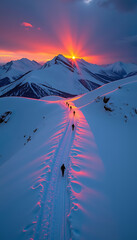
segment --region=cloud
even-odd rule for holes
[[[25,22],[22,22],[21,25],[27,28],[33,28],[33,25],[29,23]]]
[[[124,11],[128,12],[133,11],[137,8],[137,0],[97,0],[97,2],[98,2],[100,6],[108,7],[110,5],[114,5],[116,9],[121,10],[119,11]]]
[[[105,7],[114,6],[117,10],[125,12],[129,12],[134,11],[137,7],[137,0],[62,0],[60,1],[67,2],[83,2],[87,4],[91,3],[92,2],[96,3],[100,6]]]
[[[27,30],[31,28],[37,29],[39,31],[42,29],[40,27],[36,27],[31,24],[27,22],[23,22],[22,21],[21,26],[25,27],[26,31]]]
[[[84,2],[88,4],[89,3],[93,1],[91,0],[84,0]]]

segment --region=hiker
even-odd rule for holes
[[[62,164],[61,169],[62,173],[62,177],[64,177],[64,174],[65,168],[64,164]]]
[[[74,130],[75,125],[73,123],[72,126],[72,130]]]
[[[72,106],[70,106],[70,110],[72,110]]]
[[[73,111],[73,115],[75,116],[75,111]]]

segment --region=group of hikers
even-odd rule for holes
[[[72,110],[72,106],[70,106],[70,105],[67,101],[66,104],[70,109],[71,110]],[[76,125],[72,124],[72,130],[74,130],[75,126]],[[75,116],[75,111],[73,111],[73,116]]]
[[[63,163],[61,167],[62,177],[64,177],[65,167],[65,165]],[[70,109],[71,110],[72,110],[72,106],[70,106],[70,105],[67,101],[66,104]],[[72,124],[72,131],[74,131],[75,126],[76,125]],[[75,111],[73,111],[73,116],[75,116]]]

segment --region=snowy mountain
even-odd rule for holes
[[[6,64],[0,67],[0,87],[4,86],[16,80],[26,73],[33,70],[40,68],[41,66],[40,64],[34,61],[31,61],[25,58],[22,58],[22,59],[14,61],[9,62]]]
[[[35,70],[27,74],[21,78],[6,86],[1,88],[0,95],[3,96],[21,96],[35,98],[40,98],[49,95],[56,95],[66,97],[70,97],[76,95],[85,93],[88,91],[98,87],[103,84],[104,84],[104,80],[101,79],[87,69],[85,65],[80,60],[76,62],[80,67],[76,66],[75,61],[68,59],[61,55],[59,55],[52,60],[46,63],[41,69]]]
[[[103,68],[105,69],[102,69],[102,73],[104,74],[104,73],[109,76],[114,76],[119,78],[120,76],[120,80],[121,79],[128,76],[133,75],[137,75],[137,65],[135,64],[127,63],[119,62],[115,62],[117,63],[107,65]]]
[[[50,61],[46,63],[40,68],[24,74],[24,75],[13,82],[9,84],[5,78],[6,86],[0,87],[0,96],[21,96],[33,98],[40,98],[45,96],[54,95],[64,97],[71,97],[77,95],[83,94],[87,92],[95,89],[103,85],[112,81],[118,80],[129,76],[137,74],[137,65],[120,63],[116,63],[111,65],[104,66],[100,66],[88,63],[82,59],[78,59],[74,60],[66,58],[62,55],[58,55]]]
[[[0,144],[1,148],[0,153],[0,190],[1,194],[0,203],[0,239],[4,240],[35,239],[33,240],[54,239],[77,240],[81,239],[86,240],[122,240],[137,239],[136,217],[137,215],[137,194],[136,190],[137,174],[137,101],[137,79],[135,75],[127,78],[106,84],[99,88],[80,96],[75,97],[67,100],[57,97],[48,97],[38,100],[34,99],[11,97],[0,98]],[[63,163],[65,164],[65,175],[63,179],[60,168]],[[72,124],[74,124],[74,132],[72,129]]]

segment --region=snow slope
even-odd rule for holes
[[[136,134],[137,126],[137,80],[135,76],[108,84],[87,94],[67,100],[72,107],[71,111],[66,102],[66,100],[53,97],[47,98],[49,100],[35,100],[23,98],[1,98],[0,101],[1,106],[0,111],[0,129],[1,139],[3,143],[0,154],[1,155],[0,178],[0,190],[1,194],[0,203],[0,239],[5,240],[31,239],[36,240],[48,239],[65,240],[71,239],[74,240],[82,239],[87,240],[128,240],[137,238],[136,218],[137,214],[137,208],[136,204],[137,200],[136,186],[137,178],[137,155],[136,151],[137,145],[137,138]],[[62,178],[60,168],[63,162],[66,167],[65,176]],[[75,128],[72,132],[72,124],[75,123]]]
[[[41,66],[40,64],[34,61],[30,61],[29,59],[23,58],[22,59],[14,61],[9,62],[6,64],[0,67],[0,87],[1,87],[10,83],[14,81],[26,73],[33,70],[40,68]]]
[[[11,117],[7,123],[2,122],[2,128],[1,132],[2,136],[5,136],[4,143],[1,154],[2,162],[0,176],[1,181],[0,188],[2,193],[1,202],[0,215],[2,218],[0,219],[1,227],[0,238],[5,239],[29,239],[31,235],[36,239],[44,239],[45,234],[49,234],[51,227],[51,225],[49,230],[48,222],[53,222],[50,218],[50,212],[55,204],[51,198],[52,194],[56,197],[64,196],[65,193],[68,200],[68,212],[69,210],[69,200],[66,186],[68,182],[64,179],[65,186],[62,186],[62,178],[58,170],[66,154],[66,161],[67,159],[67,153],[62,152],[65,143],[64,139],[68,138],[69,129],[72,120],[69,119],[69,111],[66,109],[65,104],[61,104],[59,108],[57,103],[50,104],[50,102],[18,98],[3,98],[1,101],[3,108],[1,111],[7,111],[7,107],[12,112]],[[60,220],[60,228],[55,232],[60,235],[60,231],[63,219],[66,219],[66,204],[64,206]],[[61,184],[58,186],[65,188],[60,192],[58,192],[55,183]],[[72,142],[71,138],[72,132],[69,137],[68,148],[68,152]],[[5,209],[9,208],[7,219]],[[14,138],[12,145],[10,139]],[[45,226],[45,230],[43,231],[43,225]],[[63,236],[67,232],[62,232]],[[54,115],[58,116],[56,120]],[[6,172],[9,172],[8,178]],[[8,226],[8,232],[5,230]],[[57,182],[54,178],[58,178]],[[54,189],[55,193],[51,193]],[[4,200],[9,199],[9,202]],[[35,107],[35,113],[33,110]],[[11,131],[11,125],[13,126]],[[9,132],[6,135],[5,132]],[[5,188],[5,184],[8,186]]]
[[[137,130],[137,79],[132,77],[127,80],[123,80],[108,84],[80,98],[73,101],[73,102],[83,114],[85,119],[89,125],[89,132],[85,135],[89,136],[90,132],[93,134],[98,150],[101,163],[97,164],[96,169],[93,164],[92,166],[94,157],[93,151],[88,155],[91,162],[93,172],[99,172],[96,177],[92,176],[91,172],[89,169],[88,180],[85,179],[76,172],[72,173],[78,183],[85,181],[83,189],[90,185],[90,190],[87,190],[83,195],[87,194],[85,199],[77,195],[77,199],[83,210],[87,213],[85,222],[83,224],[83,229],[80,230],[81,239],[130,239],[136,239],[137,237],[136,219],[137,213],[137,208],[136,204],[137,200],[136,186],[137,176],[137,155],[136,151],[137,145],[137,138],[136,134]],[[75,154],[72,163],[78,167],[81,172],[83,168],[83,164],[87,158],[87,153],[91,151],[89,147],[87,152],[83,147],[83,153],[79,154],[77,133],[74,147],[74,152]],[[109,99],[107,103],[104,103],[104,96]],[[71,224],[75,226],[75,222]],[[101,173],[99,171],[101,167]]]

